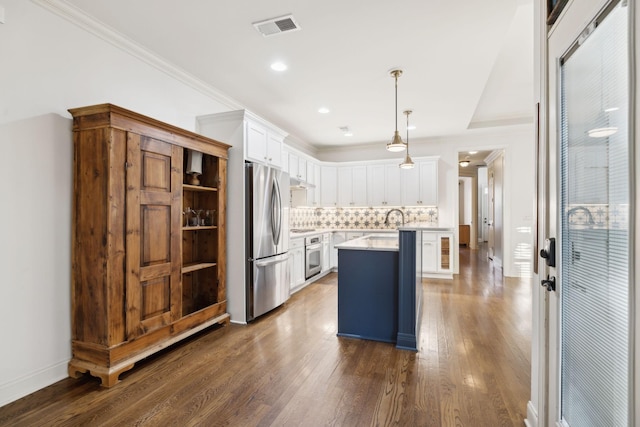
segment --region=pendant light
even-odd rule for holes
[[[407,118],[407,131],[406,140],[406,156],[404,160],[399,166],[400,168],[405,169],[410,169],[414,167],[414,163],[411,158],[409,154],[409,116],[412,112],[412,110],[406,110],[402,113],[405,114]]]
[[[395,121],[396,125],[395,128],[395,132],[391,142],[386,145],[387,150],[393,152],[398,152],[406,149],[406,144],[402,140],[398,131],[397,120],[397,87],[398,77],[402,75],[402,70],[398,69],[390,71],[390,75],[395,78]]]

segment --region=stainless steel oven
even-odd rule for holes
[[[305,280],[321,272],[322,264],[322,245],[321,236],[305,237]]]

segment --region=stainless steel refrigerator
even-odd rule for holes
[[[274,168],[254,163],[245,163],[246,205],[246,252],[247,320],[250,321],[284,303],[290,297],[288,260],[289,238],[289,221],[290,187],[288,174]]]

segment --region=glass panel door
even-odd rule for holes
[[[561,417],[568,426],[629,426],[630,365],[629,320],[629,202],[630,198],[628,110],[630,90],[628,72],[628,7],[619,2],[597,19],[573,50],[561,62],[561,118],[560,137],[561,247],[560,284],[561,320]]]

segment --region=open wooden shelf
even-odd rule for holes
[[[218,264],[214,262],[195,262],[193,263],[184,264],[182,268],[182,274],[184,274],[204,269],[214,267]]]
[[[187,184],[183,184],[183,190],[186,190],[200,192],[213,192],[218,191],[218,188],[214,187],[208,187],[195,185]]]
[[[191,231],[206,230],[210,230],[217,229],[218,227],[214,225],[210,226],[185,226],[183,227],[183,231]]]

